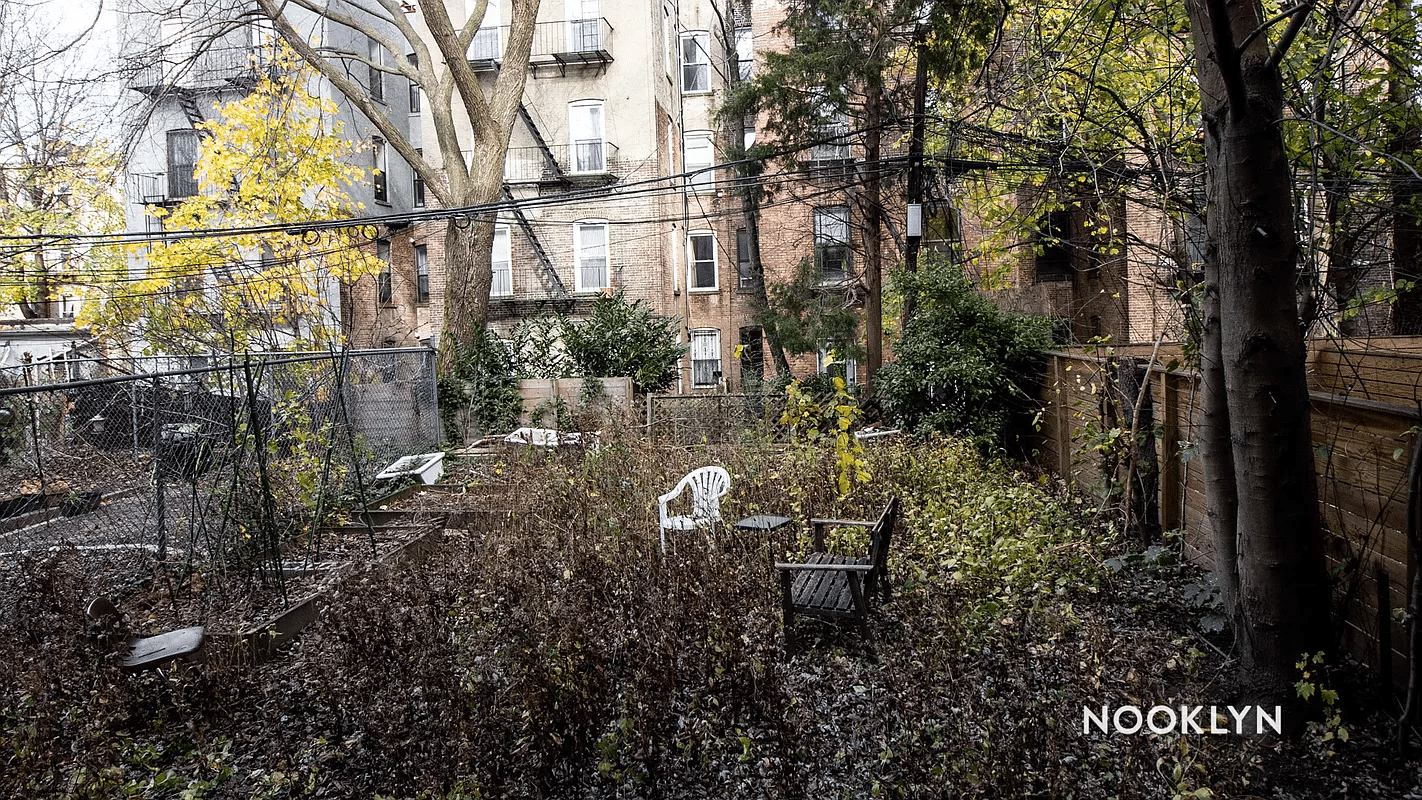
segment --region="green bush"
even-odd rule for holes
[[[873,383],[880,401],[897,424],[916,431],[964,436],[987,450],[1009,448],[1016,444],[1014,417],[1031,407],[1031,389],[1041,354],[1050,344],[1050,323],[1047,319],[1007,313],[977,293],[960,268],[931,253],[927,253],[917,273],[899,272],[893,279],[899,295],[916,298],[917,312],[894,347],[896,361],[881,368]]]
[[[595,377],[632,377],[637,392],[663,391],[676,380],[678,361],[685,352],[685,346],[677,342],[680,319],[675,317],[658,317],[643,300],[629,302],[621,291],[609,297],[600,297],[594,303],[591,315],[584,321],[563,321],[562,340],[574,376]]]
[[[484,431],[509,430],[516,426],[522,407],[522,401],[517,388],[518,375],[514,359],[508,348],[486,329],[479,329],[472,347],[464,348],[451,338],[445,344],[456,349],[453,372],[439,376],[437,387],[441,417],[445,426],[447,438],[454,442],[459,439],[459,415],[467,413],[471,422]]]

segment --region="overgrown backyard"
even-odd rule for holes
[[[1108,517],[1052,479],[1017,472],[956,441],[893,439],[871,444],[863,457],[871,477],[840,499],[834,450],[757,441],[716,448],[657,446],[628,430],[606,435],[600,449],[522,450],[450,467],[459,490],[428,502],[451,515],[439,544],[415,562],[360,568],[334,587],[325,615],[276,658],[256,665],[233,660],[126,675],[115,661],[128,630],[95,628],[83,615],[92,580],[69,550],[33,558],[0,627],[5,796],[144,797],[1024,797],[1318,796],[1393,797],[1419,791],[1416,763],[1391,759],[1382,743],[1391,728],[1342,671],[1312,671],[1306,682],[1338,692],[1348,741],[1337,741],[1338,719],[1293,741],[1231,735],[1082,734],[1083,707],[1248,703],[1232,686],[1224,650],[1197,623],[1212,611],[1208,588],[1166,548],[1129,556]],[[774,561],[804,549],[804,539],[720,529],[675,535],[665,556],[659,550],[656,498],[691,467],[722,464],[733,477],[722,511],[728,521],[758,512],[871,520],[893,495],[904,503],[889,562],[893,599],[875,608],[869,632],[797,622],[802,647],[793,656],[784,649]],[[131,613],[127,624],[141,633],[152,623]],[[165,584],[156,578],[143,591],[162,598]],[[862,535],[835,544],[864,550]]]

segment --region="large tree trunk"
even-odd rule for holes
[[[1270,58],[1267,37],[1256,37],[1242,53],[1238,43],[1264,22],[1258,1],[1190,0],[1189,7],[1206,132],[1208,250],[1206,264],[1207,290],[1218,293],[1220,369],[1203,371],[1206,398],[1218,392],[1221,376],[1227,421],[1229,448],[1204,465],[1207,470],[1233,469],[1237,491],[1236,522],[1241,623],[1236,627],[1244,679],[1258,699],[1289,704],[1294,664],[1302,653],[1323,649],[1329,645],[1329,589],[1325,571],[1313,457],[1304,345],[1294,294],[1297,253],[1289,169],[1279,125],[1283,110],[1279,70]],[[1212,507],[1211,515],[1220,520],[1230,510]]]
[[[447,370],[458,352],[467,352],[486,320],[492,276],[488,255],[491,251],[493,225],[456,219],[447,222],[444,236],[445,276],[443,337],[454,343],[454,347],[441,347],[441,366]]]

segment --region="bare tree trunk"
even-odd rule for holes
[[[1221,331],[1218,272],[1207,270],[1207,281],[1204,288],[1201,358],[1202,390],[1201,407],[1202,421],[1198,435],[1200,456],[1206,467],[1203,474],[1206,498],[1206,516],[1211,526],[1214,568],[1221,591],[1222,604],[1234,630],[1241,630],[1242,616],[1239,606],[1239,573],[1237,531],[1238,493],[1230,437],[1229,413],[1225,395],[1224,367],[1221,354]]]
[[[1417,284],[1410,291],[1400,292],[1394,307],[1393,334],[1412,335],[1422,333],[1422,227],[1419,223],[1419,192],[1412,172],[1405,165],[1422,145],[1422,136],[1412,93],[1416,81],[1409,76],[1399,75],[1400,65],[1409,63],[1416,41],[1410,0],[1392,0],[1393,10],[1400,20],[1408,20],[1409,24],[1395,24],[1389,38],[1390,70],[1388,85],[1389,102],[1396,116],[1390,126],[1389,151],[1399,159],[1392,167],[1392,195],[1393,275],[1395,280],[1408,281]]]
[[[742,166],[742,185],[740,189],[743,219],[746,227],[753,283],[752,292],[752,307],[757,315],[767,312],[769,306],[763,262],[761,258],[759,222],[759,206],[760,188],[757,175],[753,174],[750,165]],[[785,349],[778,334],[767,334],[766,342],[771,351],[776,377],[788,377],[792,374]]]
[[[442,336],[450,339],[459,346],[454,348],[441,347],[441,368],[447,370],[454,365],[450,362],[458,352],[466,352],[472,345],[486,318],[492,277],[489,259],[479,257],[479,253],[489,253],[492,242],[492,226],[465,220],[451,220],[446,224],[444,240],[445,258],[444,324]]]
[[[1290,704],[1293,668],[1300,655],[1329,646],[1329,588],[1324,567],[1321,521],[1318,513],[1304,344],[1294,293],[1297,253],[1290,173],[1279,123],[1282,113],[1282,81],[1265,37],[1255,37],[1241,53],[1238,43],[1264,22],[1258,1],[1190,0],[1189,6],[1206,131],[1208,256],[1206,262],[1207,286],[1216,289],[1219,309],[1219,369],[1203,372],[1206,398],[1219,393],[1222,376],[1229,449],[1205,467],[1210,470],[1233,468],[1238,499],[1235,515],[1238,549],[1240,624],[1236,628],[1244,679],[1262,698]]]
[[[882,189],[879,175],[881,143],[882,98],[882,84],[877,73],[871,73],[871,79],[866,87],[865,120],[865,163],[867,170],[863,198],[865,274],[868,297],[865,306],[866,363],[866,385],[872,390],[872,380],[882,363],[883,330],[882,307]]]

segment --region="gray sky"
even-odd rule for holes
[[[46,80],[88,80],[111,73],[115,67],[118,48],[117,35],[117,17],[114,8],[120,0],[33,0],[35,33],[51,48],[59,48],[72,43],[94,22],[95,16],[99,12],[99,19],[93,30],[66,56],[49,63],[43,71]],[[124,97],[124,91],[117,81],[111,79],[92,83],[88,90],[95,112],[90,118],[102,136],[113,139],[119,134],[119,115],[115,113]]]

